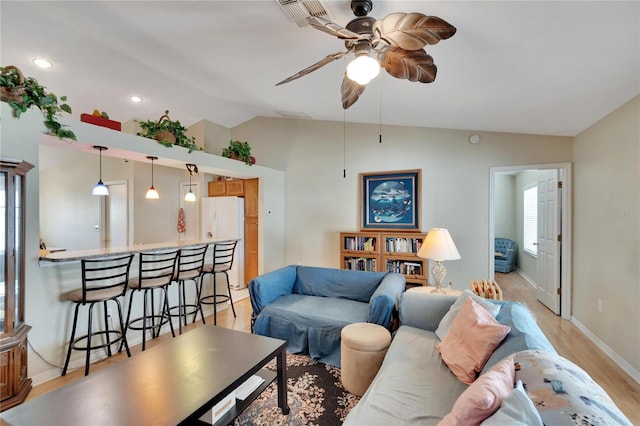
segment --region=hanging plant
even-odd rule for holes
[[[186,134],[187,129],[178,121],[172,121],[169,117],[168,109],[157,121],[150,120],[144,121],[138,121],[142,130],[138,134],[139,136],[154,139],[163,146],[170,147],[174,145],[188,148],[189,152],[203,150],[198,146],[194,137],[189,138]]]
[[[230,140],[228,147],[222,149],[222,157],[237,159],[243,161],[248,165],[252,165],[254,161],[251,156],[251,148],[247,141],[242,142],[235,140]]]
[[[57,97],[54,93],[48,93],[45,87],[40,85],[36,79],[31,77],[24,77],[20,70],[14,66],[0,67],[0,100],[7,103],[12,108],[14,116],[18,118],[31,107],[38,108],[43,114],[45,118],[44,123],[50,134],[54,135],[62,139],[66,138],[76,140],[76,135],[64,125],[58,123],[58,118],[62,112],[72,113],[71,107],[66,103],[67,99],[66,96]]]

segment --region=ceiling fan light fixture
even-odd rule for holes
[[[347,69],[347,77],[360,85],[365,85],[380,74],[380,65],[378,61],[365,53],[357,55],[355,59],[348,64]]]

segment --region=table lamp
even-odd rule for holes
[[[447,260],[456,260],[461,258],[461,257],[447,229],[441,228],[432,228],[428,233],[420,249],[417,254],[417,257],[434,260],[434,264],[431,271],[435,281],[435,289],[431,293],[444,293],[441,287],[443,281],[446,275],[446,269],[441,262]]]

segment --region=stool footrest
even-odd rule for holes
[[[228,302],[230,299],[228,295],[210,295],[201,298],[200,303],[208,305],[218,304]]]
[[[91,334],[92,340],[101,336],[105,336],[109,335],[110,339],[109,343],[105,342],[97,345],[92,345],[91,342],[87,342],[87,346],[80,346],[79,343],[83,342],[88,340],[88,335],[86,335],[76,338],[71,344],[72,349],[76,350],[87,351],[97,349],[105,348],[119,342],[123,341],[123,335],[120,331],[114,330],[110,330],[106,331],[98,331]]]

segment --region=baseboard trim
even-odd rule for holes
[[[517,267],[515,267],[516,272],[529,284],[535,289],[537,289],[537,285],[532,278],[531,278],[519,268]]]
[[[576,318],[572,315],[571,321],[578,329],[609,357],[624,371],[634,380],[640,385],[640,371],[637,370],[625,360],[617,354],[617,353],[598,337]]]

